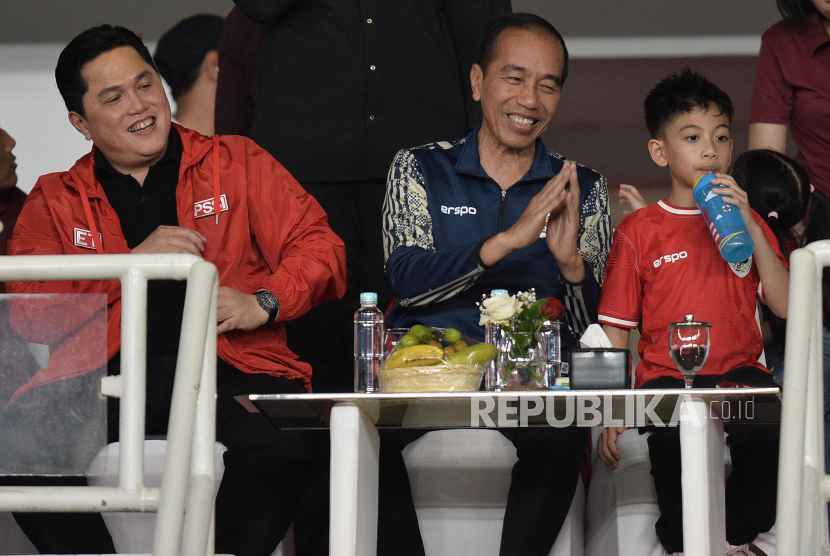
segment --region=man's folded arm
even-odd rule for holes
[[[478,255],[479,241],[439,252],[426,250],[418,247],[400,247],[394,250],[386,262],[387,276],[389,277],[393,292],[402,306],[417,306],[440,302],[448,299],[467,288],[481,276],[487,269],[479,263]]]
[[[248,204],[252,235],[272,271],[259,287],[276,294],[280,305],[278,321],[291,320],[305,313],[317,304],[342,297],[346,288],[346,252],[344,243],[329,227],[326,214],[320,206],[272,156],[251,141],[247,141],[249,153],[248,169]]]
[[[402,150],[395,156],[387,180],[387,190],[383,208],[383,232],[386,272],[395,295],[403,306],[416,306],[443,301],[466,289],[488,269],[480,262],[479,251],[485,238],[471,238],[457,247],[435,249],[432,231],[433,227],[423,175],[418,159],[410,151]]]

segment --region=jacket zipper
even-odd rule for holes
[[[505,190],[501,190],[501,197],[499,211],[497,232],[503,231],[503,226],[505,207],[506,193],[508,192]]]

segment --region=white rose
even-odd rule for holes
[[[507,324],[509,320],[520,312],[522,304],[515,296],[510,296],[505,294],[489,297],[483,301],[481,306],[482,312],[479,325],[483,325],[489,322],[500,324]]]

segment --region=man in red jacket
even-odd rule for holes
[[[66,172],[41,176],[21,213],[10,246],[10,254],[191,253],[215,264],[219,270],[217,438],[226,446],[225,471],[216,502],[216,552],[258,556],[269,555],[289,527],[308,471],[312,444],[304,434],[276,431],[261,415],[247,413],[232,397],[239,394],[303,392],[310,387],[311,369],[286,348],[283,322],[301,315],[320,302],[340,298],[345,290],[345,247],[329,227],[325,213],[278,162],[248,139],[232,136],[209,138],[171,123],[170,108],[152,59],[140,38],[126,28],[103,25],[80,33],[62,52],[54,73],[73,126],[93,143],[92,151]],[[147,435],[166,431],[183,307],[185,283],[153,280],[148,288],[147,373]],[[118,282],[10,283],[14,293],[72,292],[108,293],[108,373],[120,372],[120,290]],[[51,551],[103,553],[106,543],[47,548]],[[117,439],[117,403],[110,403],[109,440]],[[29,538],[38,539],[38,532],[28,528]],[[39,533],[53,539],[54,532]]]

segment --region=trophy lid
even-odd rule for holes
[[[671,323],[667,326],[670,328],[696,328],[711,327],[711,323],[695,321],[694,314],[686,314],[684,317],[684,321],[680,322]]]

